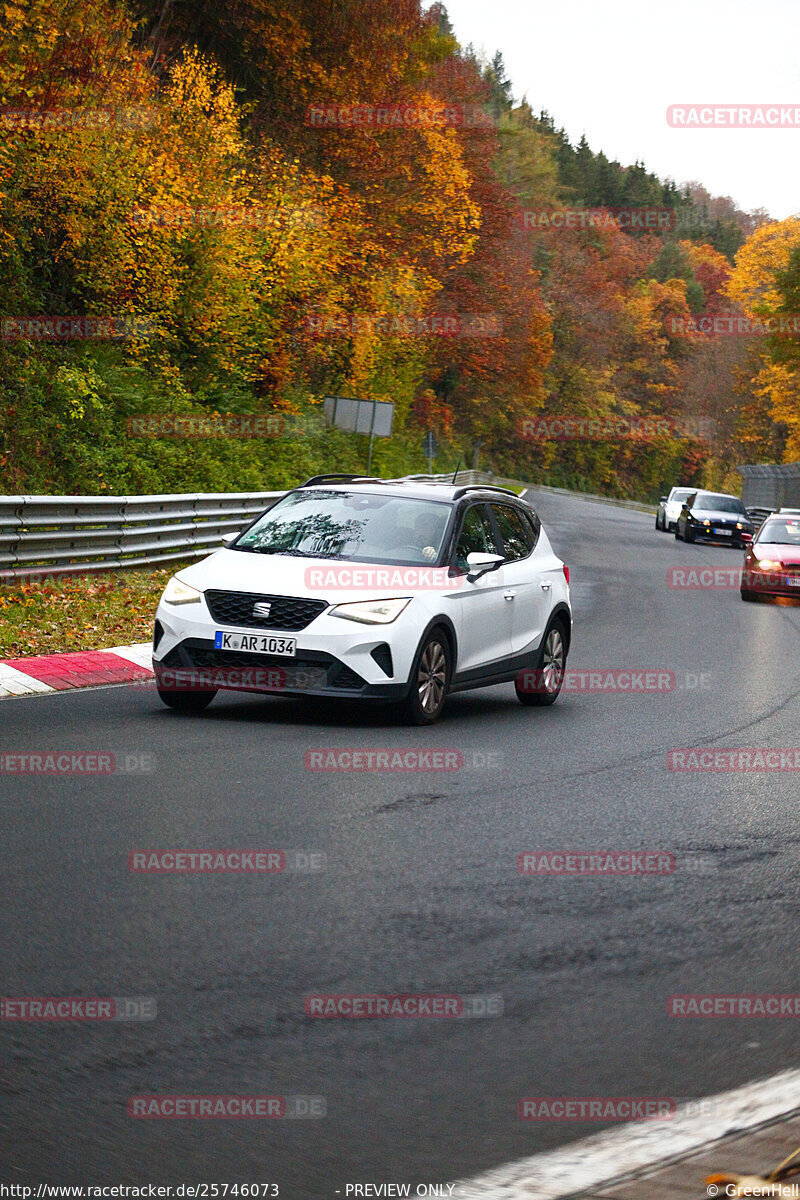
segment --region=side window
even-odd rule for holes
[[[515,510],[507,506],[494,504],[490,506],[504,543],[505,551],[505,561],[515,561],[525,558],[531,553],[533,546],[533,540],[530,531],[520,514]]]
[[[541,528],[541,522],[537,514],[533,508],[529,506],[529,511],[526,515],[527,523],[531,527],[534,549],[538,541]]]
[[[467,555],[471,553],[501,553],[496,546],[494,537],[485,507],[483,504],[470,506],[463,519],[455,551],[455,564],[462,571],[468,571]]]

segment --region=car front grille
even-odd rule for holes
[[[304,629],[328,606],[323,600],[208,589],[205,593],[205,598],[214,621],[231,626],[286,631],[298,631]],[[253,613],[256,604],[270,606],[268,615]]]

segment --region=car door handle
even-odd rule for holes
[[[504,593],[505,600],[510,601],[514,599],[516,595],[516,592],[512,590],[513,591],[508,591]]]
[[[552,584],[548,581],[542,581],[541,586],[543,590],[548,591],[551,589]]]

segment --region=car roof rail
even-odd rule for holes
[[[511,496],[516,499],[520,499],[519,495],[510,489],[505,488],[498,485],[486,484],[471,484],[458,487],[454,493],[453,498],[456,499],[472,491],[487,491],[498,492],[504,495]]]
[[[309,478],[297,488],[304,488],[317,485],[323,483],[344,483],[358,481],[366,481],[365,477],[351,474],[322,474]],[[383,481],[370,479],[369,482],[381,482]]]

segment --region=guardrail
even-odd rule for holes
[[[67,496],[22,496],[0,497],[0,582],[27,576],[54,575],[160,564],[179,559],[202,557],[219,546],[223,535],[236,531],[285,493],[281,492],[190,494],[109,497]]]
[[[748,514],[757,525],[760,525],[773,510],[771,507],[747,507]]]

